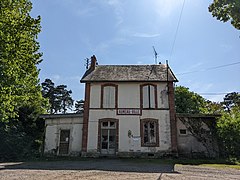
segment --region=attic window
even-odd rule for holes
[[[102,85],[101,102],[101,108],[117,108],[117,85],[111,84],[107,84],[109,85]]]

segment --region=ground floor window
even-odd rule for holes
[[[158,120],[156,119],[141,119],[140,125],[141,141],[141,146],[150,147],[155,147],[159,146],[159,127]]]
[[[112,119],[106,118],[108,119],[100,119],[99,121],[99,125],[98,142],[98,148],[101,154],[108,155],[115,154],[118,148],[118,120],[116,119]]]

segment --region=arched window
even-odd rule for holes
[[[153,109],[157,108],[157,87],[156,85],[148,84],[144,84],[146,85],[141,85],[141,107],[144,109]]]
[[[117,85],[111,84],[104,84],[106,85],[102,85],[101,90],[101,108],[117,108]]]

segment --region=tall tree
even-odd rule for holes
[[[61,107],[60,111],[65,114],[69,108],[71,111],[72,105],[73,107],[73,102],[74,102],[71,96],[72,92],[73,91],[65,89],[68,87],[65,85],[60,85],[56,87],[57,98],[60,103],[61,103],[60,107]]]
[[[61,103],[58,99],[56,94],[56,90],[55,85],[52,81],[53,80],[48,79],[44,79],[46,80],[42,83],[41,82],[42,88],[42,93],[43,97],[49,100],[49,104],[50,106],[48,110],[50,114],[58,113],[56,112],[59,111],[61,107]]]
[[[73,110],[77,113],[83,113],[84,109],[84,100],[78,100],[80,101],[76,101],[75,106],[75,110]]]
[[[66,113],[69,108],[71,110],[74,101],[73,100],[71,96],[72,92],[71,90],[67,90],[67,86],[65,85],[61,85],[55,86],[54,82],[51,82],[53,81],[49,79],[45,79],[45,80],[42,84],[42,91],[43,97],[47,98],[49,101],[50,106],[48,111],[50,112],[48,113],[54,114],[59,112]]]
[[[192,113],[194,114],[202,112],[205,107],[205,105],[206,103],[204,98],[196,93],[189,91],[189,88],[182,86],[177,86],[175,89],[175,98],[176,112],[179,113]]]
[[[33,18],[29,15],[32,8],[32,3],[28,0],[1,0],[0,3],[0,137],[0,146],[1,158],[9,159],[10,158],[24,157],[35,154],[40,144],[43,127],[43,121],[38,119],[38,115],[44,112],[46,103],[41,93],[41,88],[38,77],[39,71],[37,66],[41,61],[41,54],[39,51],[39,44],[37,41],[37,37],[40,30],[40,17]],[[39,142],[37,146],[35,146],[37,141]]]
[[[41,90],[38,77],[39,71],[36,66],[41,62],[41,54],[39,51],[39,44],[36,39],[40,30],[40,17],[33,18],[29,15],[32,8],[32,3],[28,0],[1,0],[0,3],[0,121],[9,121],[9,119],[17,116],[18,108],[33,103],[38,104],[38,107],[42,107],[43,97],[42,99]]]
[[[232,108],[237,106],[240,107],[240,94],[237,92],[233,92],[226,94],[224,98],[224,101],[222,103],[225,109],[226,109],[229,113]]]
[[[240,1],[238,0],[214,0],[212,4],[208,7],[210,13],[211,12],[214,18],[215,17],[221,21],[226,22],[230,20],[232,25],[237,29],[240,30]]]

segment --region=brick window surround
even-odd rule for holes
[[[158,108],[157,95],[157,85],[155,84],[148,83],[144,84],[141,84],[140,87],[140,105],[141,109],[157,109]],[[154,88],[154,102],[155,100],[154,104],[154,108],[143,108],[143,90],[144,86],[153,86]]]
[[[108,83],[106,84],[102,84],[101,87],[101,101],[100,104],[101,102],[100,107],[102,109],[117,109],[118,105],[118,85],[112,83]],[[115,107],[113,108],[107,108],[103,107],[104,92],[104,88],[108,86],[116,87],[115,88]]]
[[[147,118],[145,119],[141,119],[140,122],[140,130],[141,142],[141,146],[144,147],[159,147],[159,126],[158,119]],[[155,128],[155,132],[154,134],[156,135],[155,139],[156,137],[156,142],[154,143],[144,143],[144,124],[146,123],[154,123],[155,127],[154,130]]]

